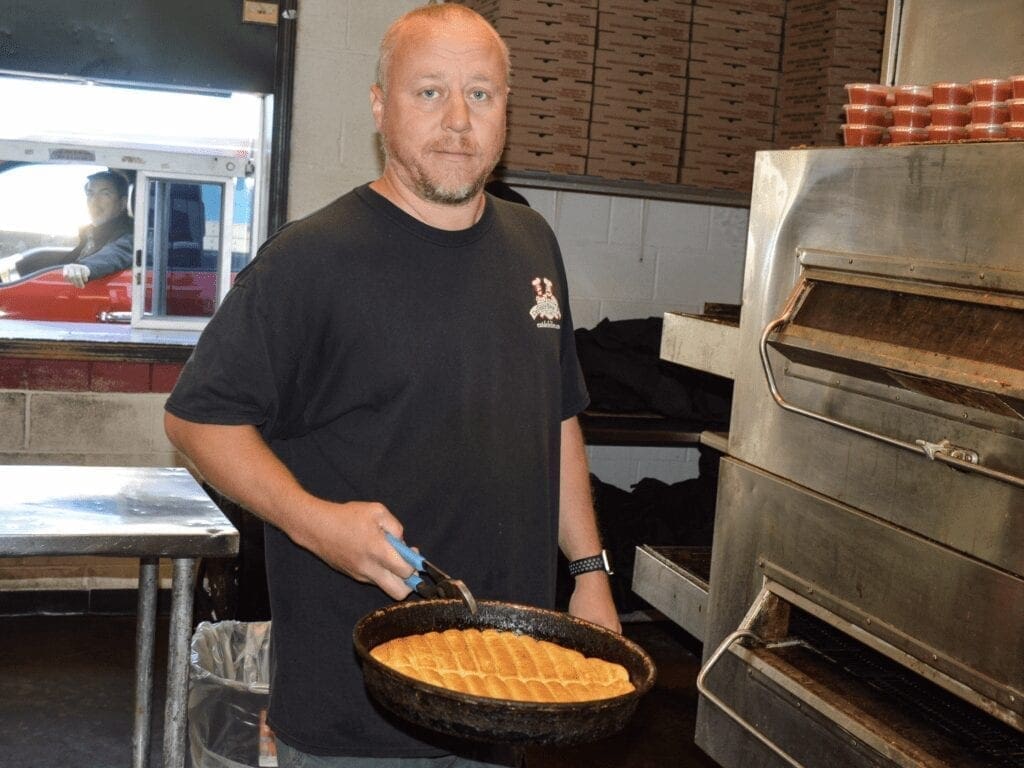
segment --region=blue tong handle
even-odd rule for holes
[[[405,584],[410,587],[413,591],[417,591],[417,587],[423,583],[423,579],[420,575],[420,571],[424,570],[424,558],[418,553],[406,545],[405,542],[389,533],[385,532],[386,537],[388,541],[392,546],[401,556],[403,560],[416,569],[410,576],[404,579]]]

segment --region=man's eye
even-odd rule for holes
[[[429,88],[421,90],[421,96],[426,99],[431,100],[437,98],[439,92],[435,89]]]
[[[474,90],[470,92],[470,98],[475,101],[484,101],[488,99],[489,95],[487,91],[481,90]]]

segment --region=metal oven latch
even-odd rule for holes
[[[954,445],[947,439],[934,443],[919,439],[914,442],[921,447],[925,455],[931,460],[936,460],[937,455],[947,456],[956,460],[976,465],[979,464],[979,454],[975,451],[971,449]]]

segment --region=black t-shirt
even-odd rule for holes
[[[166,406],[172,414],[199,423],[256,424],[271,448],[311,493],[327,499],[381,501],[404,523],[406,541],[451,574],[465,581],[476,597],[550,607],[554,597],[559,489],[560,423],[585,407],[587,397],[576,357],[564,270],[555,237],[539,213],[489,196],[481,220],[465,231],[443,231],[422,224],[364,185],[274,236],[242,274],[203,334]],[[381,591],[336,572],[269,525],[266,540],[273,624],[273,667],[270,719],[279,738],[308,753],[362,756],[415,756],[445,751],[412,737],[402,723],[380,714],[368,700],[352,643],[352,627],[360,617],[392,601]]]

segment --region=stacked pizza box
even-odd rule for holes
[[[593,87],[597,13],[597,0],[462,0],[462,4],[472,8],[488,19],[510,46],[512,79],[508,108],[508,131],[501,165],[518,170],[541,170],[549,173],[581,175],[585,173]]]
[[[755,151],[773,147],[775,109],[785,7],[785,0],[694,0],[684,152],[679,181],[688,186],[733,190],[750,189]]]
[[[638,180],[655,183],[676,184],[683,137],[687,83],[686,71],[693,0],[599,0],[593,95],[586,174],[611,179]]]
[[[804,145],[829,146],[842,144],[841,126],[844,121],[843,105],[848,101],[844,86],[848,83],[879,83],[886,19],[887,0],[789,0],[785,25],[785,47],[782,58],[775,138],[776,146],[782,148]]]

